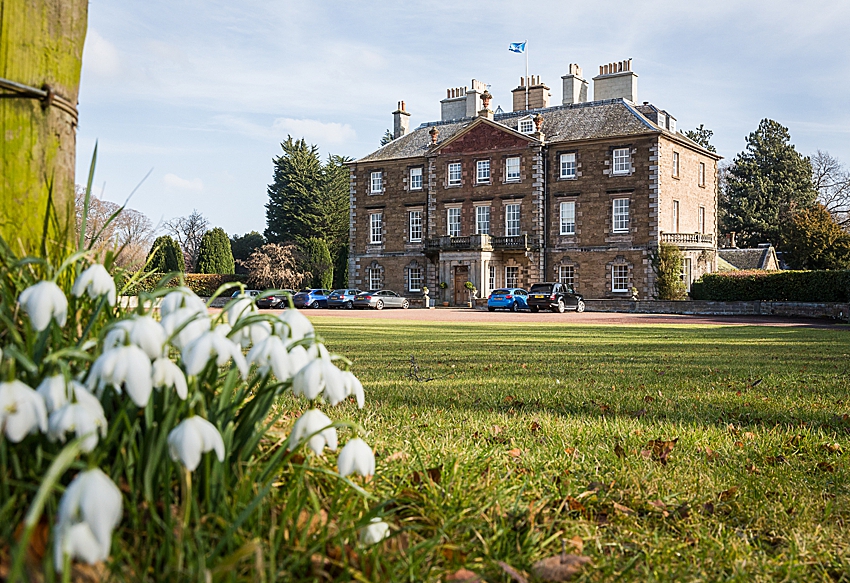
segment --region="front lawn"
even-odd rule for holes
[[[367,488],[387,501],[388,520],[399,534],[385,547],[383,580],[435,581],[466,566],[491,582],[512,580],[498,561],[529,573],[534,562],[566,549],[593,559],[576,581],[850,581],[850,491],[847,453],[850,448],[850,330],[750,327],[483,325],[373,321],[312,317],[330,350],[350,357],[367,391],[368,406],[361,411],[349,406],[345,412],[371,432],[368,440],[377,450],[379,475]]]

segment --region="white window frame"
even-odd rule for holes
[[[496,266],[491,264],[489,267],[489,276],[488,278],[489,290],[487,291],[492,292],[496,287]]]
[[[630,199],[626,198],[616,198],[612,200],[612,229],[613,233],[628,233],[630,229]]]
[[[379,268],[369,267],[371,268],[367,268],[367,280],[369,291],[376,291],[381,289],[381,272]]]
[[[520,236],[521,232],[521,207],[520,203],[505,204],[505,236],[512,237]]]
[[[519,279],[518,281],[519,274],[519,266],[505,266],[505,288],[518,288]]]
[[[447,165],[447,184],[450,186],[457,186],[462,184],[462,164],[459,162],[452,162]]]
[[[611,272],[612,292],[618,293],[625,292],[629,292],[629,284],[628,265],[617,264],[612,265]]]
[[[705,172],[706,168],[704,162],[699,162],[698,186],[705,187]]]
[[[559,265],[558,279],[559,283],[563,284],[568,286],[575,287],[575,267],[572,265]]]
[[[535,130],[535,126],[533,120],[529,118],[519,120],[518,125],[518,130],[520,133],[529,134],[533,133]]]
[[[490,221],[491,213],[490,205],[479,205],[475,207],[476,218],[475,235],[484,234],[490,235],[491,219]]]
[[[630,148],[617,148],[612,151],[612,173],[615,175],[621,175],[628,174],[631,169]]]
[[[414,267],[408,267],[408,290],[411,292],[417,292],[421,291],[422,285],[422,268],[418,266]]]
[[[370,194],[378,194],[383,192],[383,171],[372,171],[370,177]]]
[[[422,219],[422,210],[411,210],[409,213],[409,241],[413,243],[421,242],[423,233],[422,226],[423,226]]]
[[[705,232],[705,206],[700,206],[698,210],[698,223],[699,233],[704,234]]]
[[[410,169],[409,177],[410,183],[410,190],[422,190],[423,186],[422,179],[423,171],[422,167],[416,167]]]
[[[690,292],[691,288],[691,277],[692,263],[691,258],[685,256],[682,260],[682,270],[680,276],[680,278],[685,285],[686,291]]]
[[[680,171],[680,156],[679,152],[673,151],[673,165],[672,172],[673,172],[672,176],[679,179]]]
[[[451,207],[447,209],[447,235],[450,237],[457,237],[461,236],[461,207]]]
[[[575,201],[564,201],[559,204],[560,220],[560,235],[576,235],[576,205]]]
[[[491,173],[490,160],[489,159],[485,160],[476,160],[476,180],[478,184],[489,183],[491,179]]]
[[[517,182],[521,180],[520,159],[519,157],[510,157],[506,159],[506,182]],[[511,167],[515,165],[515,172],[513,172]]]
[[[565,153],[560,155],[560,173],[559,177],[562,179],[573,179],[577,177],[577,157],[576,153]]]
[[[375,245],[383,244],[383,212],[374,212],[370,214],[370,244]]]
[[[680,232],[680,201],[676,200],[673,200],[673,232],[678,233]]]

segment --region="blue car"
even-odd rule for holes
[[[521,309],[528,309],[527,298],[528,300],[528,292],[520,288],[500,288],[492,292],[488,297],[488,310],[492,312],[498,309],[505,309],[516,312]]]
[[[362,292],[358,289],[337,289],[332,291],[328,298],[327,303],[328,308],[340,308],[353,309],[353,303],[356,296]]]
[[[296,308],[326,308],[328,296],[331,292],[329,290],[321,289],[311,289],[307,288],[297,293],[293,298],[293,303]]]

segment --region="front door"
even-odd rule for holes
[[[468,300],[468,291],[465,286],[465,284],[469,279],[469,270],[468,266],[456,266],[454,274],[454,305],[460,305],[465,304]]]

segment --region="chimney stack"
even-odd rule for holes
[[[563,83],[563,89],[562,104],[565,105],[587,102],[588,98],[588,83],[582,76],[582,68],[577,64],[570,64],[568,74],[562,77]]]
[[[632,58],[619,62],[600,65],[598,76],[593,78],[594,86],[594,101],[623,98],[635,103],[637,102],[637,75],[631,70]]]
[[[549,107],[549,100],[551,96],[550,88],[540,81],[540,76],[532,75],[528,77],[521,77],[519,86],[512,91],[513,99],[513,111],[520,111],[537,109]],[[526,105],[526,93],[527,95],[527,108]]]
[[[449,121],[461,119],[469,117],[475,117],[482,108],[481,96],[486,89],[486,84],[473,78],[471,82],[471,87],[466,86],[447,89],[447,98],[441,101],[441,121]]]
[[[399,101],[397,110],[393,112],[393,118],[394,122],[393,129],[393,138],[394,140],[407,134],[409,130],[410,114],[405,109],[405,101]]]

